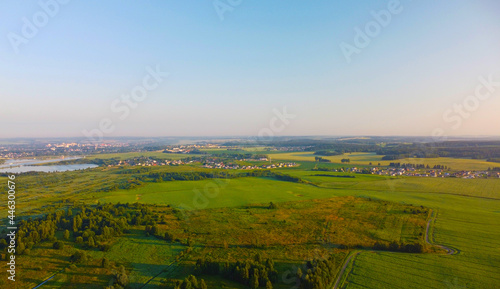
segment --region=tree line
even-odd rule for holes
[[[59,210],[49,213],[42,217],[34,218],[19,221],[17,236],[16,254],[29,254],[33,246],[39,243],[46,241],[54,242],[52,246],[56,249],[62,249],[63,243],[57,240],[56,235],[56,231],[62,231],[63,239],[73,242],[86,249],[97,248],[104,251],[110,249],[107,243],[115,237],[119,236],[128,231],[130,225],[146,225],[153,226],[162,221],[158,214],[154,214],[146,205],[136,203],[134,204],[103,204],[92,207],[83,205],[75,207],[70,207],[65,210]],[[6,236],[0,239],[0,250],[6,250],[7,246]]]
[[[202,274],[217,275],[248,286],[253,289],[259,288],[260,287],[268,289],[273,289],[273,282],[278,281],[278,273],[274,266],[274,261],[270,259],[263,260],[260,254],[257,254],[253,261],[238,261],[234,263],[224,262],[226,263],[220,263],[209,258],[201,258],[197,260],[195,267],[195,274]]]

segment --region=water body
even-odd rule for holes
[[[6,160],[4,164],[0,165],[0,173],[14,173],[37,172],[60,172],[80,170],[85,169],[99,167],[94,164],[82,164],[60,165],[54,165],[32,166],[38,164],[43,164],[48,163],[58,162],[66,160],[73,160],[82,158],[80,157],[70,157],[68,158],[62,158],[42,160],[30,159],[24,159]]]

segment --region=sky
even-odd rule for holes
[[[500,2],[495,0],[419,1],[262,1],[237,0],[177,1],[112,1],[41,0],[35,1],[0,1],[0,138],[22,137],[175,136],[337,135],[498,136],[500,119]]]

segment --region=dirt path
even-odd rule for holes
[[[337,289],[344,273],[347,267],[351,260],[352,259],[353,259],[362,252],[360,251],[349,256],[345,261],[340,271],[339,272],[338,277],[335,282],[332,288],[333,289]]]
[[[433,239],[433,234],[429,234],[430,229],[431,227],[431,223],[435,221],[437,214],[431,209],[429,213],[429,219],[427,223],[425,238],[426,243],[432,246],[435,246],[440,248],[446,250],[448,255],[453,255],[459,253],[459,250],[444,246],[445,245],[436,244]]]
[[[63,271],[65,269],[60,269],[62,270],[58,271],[49,277],[41,283],[31,289],[36,289],[42,286],[46,283],[52,279],[59,273]]]
[[[433,235],[430,231],[431,225],[435,220],[438,215],[431,209],[429,213],[429,219],[427,223],[425,235],[425,240],[427,244],[438,247],[442,249],[446,250],[448,255],[452,255],[456,254],[460,252],[459,250],[444,246],[445,245],[436,244],[433,239]],[[369,250],[371,251],[360,251],[353,254],[348,257],[345,261],[332,288],[333,289],[338,289],[343,275],[348,265],[351,261],[351,259],[353,263],[355,258],[356,257],[363,252],[370,252],[374,253],[378,251]]]

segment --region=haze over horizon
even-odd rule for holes
[[[458,0],[452,4],[410,0],[345,3],[289,1],[285,3],[256,1],[244,1],[221,13],[222,6],[214,7],[213,2],[183,1],[105,2],[91,1],[62,3],[55,0],[41,0],[19,5],[15,2],[0,2],[0,94],[1,138],[26,137],[84,137],[86,132],[99,129],[105,137],[128,136],[254,136],[260,133],[291,136],[347,135],[354,136],[429,136],[437,131],[446,136],[498,136],[500,92],[500,2],[491,0],[472,1]],[[146,92],[139,102],[125,96],[135,92]],[[36,24],[43,20],[43,13],[48,14],[46,23]]]

